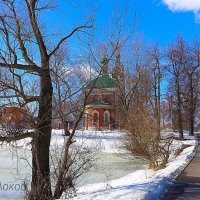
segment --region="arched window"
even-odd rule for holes
[[[88,120],[88,114],[89,116],[88,112],[85,112],[85,121],[87,124]]]
[[[105,111],[104,114],[104,122],[106,123],[110,123],[110,112],[109,111]]]
[[[96,125],[98,121],[99,115],[98,111],[97,113],[96,111],[93,115],[93,125]]]
[[[23,113],[20,113],[20,121],[23,121],[24,119],[25,118]]]

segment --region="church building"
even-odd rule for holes
[[[119,102],[119,89],[124,84],[124,71],[123,67],[120,62],[120,53],[118,53],[116,57],[115,65],[112,71],[112,74],[109,74],[108,58],[105,55],[101,62],[102,68],[102,74],[97,77],[89,82],[84,92],[86,102],[85,121],[85,130],[109,130],[113,129],[120,128],[120,123]]]

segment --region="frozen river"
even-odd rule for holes
[[[144,161],[137,159],[131,160],[126,158],[124,153],[118,154],[111,151],[109,149],[113,149],[116,144],[116,137],[108,135],[99,135],[98,139],[93,138],[87,139],[88,145],[95,144],[95,140],[98,144],[101,141],[104,151],[99,153],[98,154],[98,158],[95,164],[95,167],[91,168],[88,172],[82,175],[79,179],[77,185],[82,186],[88,184],[103,182],[107,182],[113,179],[119,178],[126,175],[139,169],[144,169],[145,165]],[[23,184],[25,180],[30,183],[31,177],[31,153],[30,146],[24,147],[27,146],[23,143],[18,144],[22,148],[14,148],[8,145],[1,146],[0,153],[0,200],[14,199],[12,200],[21,199],[24,195],[24,189]],[[57,136],[53,137],[51,145],[57,143],[60,145],[63,143],[63,137],[61,134],[57,134]],[[77,142],[79,143],[83,137],[77,136]],[[109,150],[109,151],[104,153],[105,150]]]
[[[90,169],[90,171],[83,175],[80,179],[79,186],[82,186],[89,183],[93,183],[104,182],[115,179],[119,178],[126,175],[139,169],[143,169],[145,164],[144,161],[137,159],[131,160],[127,159],[125,155],[112,153],[101,153],[99,158],[96,162],[96,166]]]
[[[31,155],[29,150],[22,148],[20,148],[20,149],[7,146],[8,147],[3,146],[5,147],[1,147],[0,154],[0,200],[13,199],[21,199],[20,197],[24,196],[24,181],[30,181],[31,169],[30,163],[31,159],[30,155]]]
[[[30,160],[31,162],[30,151],[22,149],[17,151],[13,149],[12,151],[8,150],[1,150],[0,153],[0,200],[13,199],[20,199],[24,194],[24,189],[23,185],[24,179],[29,180],[30,178],[31,168],[29,165]],[[104,182],[117,178],[121,177],[129,173],[143,168],[144,163],[137,159],[131,161],[116,154],[112,153],[100,153],[100,157],[97,161],[95,166],[88,172],[82,176],[78,182],[78,185],[81,186],[91,183]]]

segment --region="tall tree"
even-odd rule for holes
[[[199,95],[199,77],[200,57],[200,42],[196,39],[188,46],[187,55],[187,63],[184,68],[184,90],[185,104],[186,110],[187,120],[189,127],[190,135],[194,135],[194,129],[195,117],[195,113],[197,108]]]
[[[155,45],[153,45],[152,48],[149,49],[148,54],[149,60],[148,62],[150,70],[149,68],[149,70],[151,78],[152,95],[152,99],[151,103],[154,111],[155,119],[157,119],[157,131],[158,137],[160,137],[161,125],[161,88],[162,72],[163,74],[161,67],[161,55],[160,50],[157,44]]]
[[[182,36],[179,35],[176,40],[167,50],[166,56],[168,63],[167,68],[166,66],[167,71],[171,74],[171,80],[170,78],[171,86],[174,86],[175,97],[174,101],[176,105],[177,122],[177,126],[180,138],[181,139],[183,139],[183,115],[182,111],[183,101],[182,84],[183,72],[184,68],[186,65],[186,59],[187,61],[186,54],[186,45],[182,37]]]
[[[1,88],[5,95],[0,94],[2,99],[10,98],[16,99],[24,105],[33,102],[37,102],[38,106],[38,111],[37,120],[34,133],[19,133],[17,137],[1,137],[1,141],[6,140],[8,141],[20,139],[31,136],[33,138],[32,143],[32,190],[31,194],[37,194],[38,199],[47,196],[51,197],[51,186],[49,160],[49,150],[51,135],[52,100],[53,92],[51,72],[50,62],[53,55],[56,53],[63,43],[70,39],[73,35],[79,31],[85,31],[92,27],[92,20],[90,19],[81,25],[75,28],[69,33],[60,38],[53,48],[48,44],[42,24],[40,14],[48,8],[49,2],[38,0],[26,0],[22,1],[2,0],[0,3],[0,39],[1,43],[0,52],[0,66],[3,70],[10,78],[5,81],[5,79],[1,79]],[[35,80],[39,81],[39,90],[36,95],[32,95],[32,91],[27,89],[27,79],[28,75],[35,77]]]

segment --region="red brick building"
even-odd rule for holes
[[[108,60],[105,56],[102,61],[102,75],[99,76],[91,81],[87,86],[85,90],[85,98],[87,102],[85,118],[85,130],[91,129],[96,130],[119,128],[120,124],[119,123],[119,113],[118,106],[119,99],[117,94],[118,90],[119,83],[122,84],[124,83],[124,76],[123,69],[120,63],[120,56],[119,53],[116,57],[116,62],[111,76],[108,72]]]
[[[1,126],[5,126],[11,124],[9,125],[13,125],[17,127],[23,127],[28,126],[28,110],[26,108],[17,106],[18,105],[9,105],[2,107],[0,111],[0,122]]]

